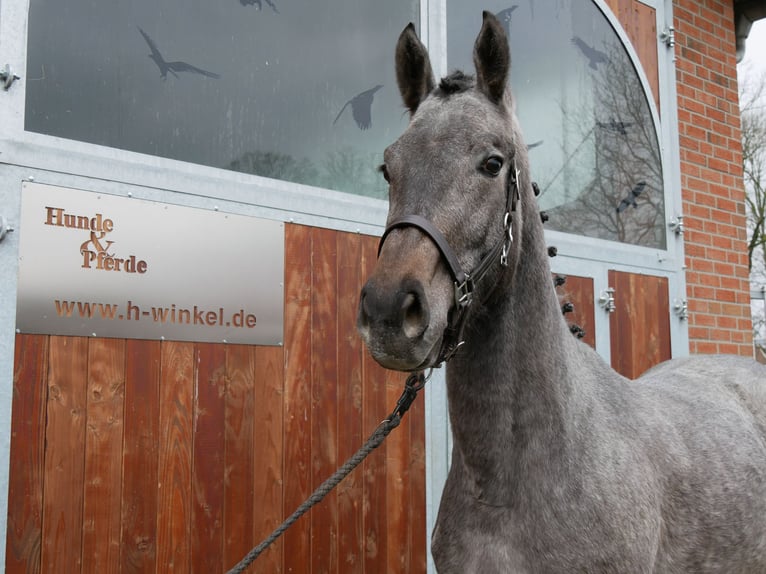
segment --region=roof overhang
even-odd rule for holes
[[[744,56],[745,50],[745,42],[749,34],[752,23],[760,19],[766,18],[766,0],[734,0],[734,16],[736,39],[736,50],[737,62],[740,62]]]

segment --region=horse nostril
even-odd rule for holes
[[[429,322],[429,317],[427,308],[423,303],[423,299],[418,292],[408,292],[404,297],[401,304],[402,318],[402,329],[406,337],[413,339],[421,336],[425,331]]]
[[[370,317],[370,312],[367,295],[367,289],[365,285],[360,295],[360,300],[358,316],[358,326],[361,328],[365,328],[369,327]]]

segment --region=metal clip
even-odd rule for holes
[[[676,300],[674,303],[674,310],[675,314],[679,317],[679,319],[683,321],[688,319],[688,302],[685,298],[681,300]]]
[[[501,252],[500,263],[503,267],[507,267],[508,263],[508,255],[511,245],[513,241],[512,226],[511,215],[509,212],[506,212],[504,220],[504,226],[506,237]]]

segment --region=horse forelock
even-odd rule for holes
[[[467,91],[475,86],[475,77],[460,70],[456,70],[442,78],[439,85],[439,95],[447,97],[446,96]]]

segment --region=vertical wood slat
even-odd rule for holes
[[[225,348],[221,345],[206,343],[194,344],[194,390],[192,466],[191,563],[196,572],[217,572],[223,568],[223,512],[225,441],[224,426],[225,422],[226,360]]]
[[[356,332],[357,303],[361,284],[361,235],[345,233],[338,235],[337,251],[338,269],[338,299],[337,303],[338,339],[338,361],[337,370],[338,392],[338,462],[342,463],[355,453],[372,429],[362,429],[362,343]],[[339,571],[349,574],[360,574],[364,572],[364,563],[362,558],[363,536],[363,479],[362,468],[358,467],[337,486],[338,522],[339,539],[338,543]]]
[[[160,385],[161,345],[160,341],[128,340],[126,344],[126,359],[123,458],[123,475],[121,501],[122,511],[121,524],[121,573],[126,574],[151,574],[155,572],[157,556],[157,520],[159,471],[160,413]]]
[[[45,466],[43,505],[41,572],[78,573],[81,571],[83,491],[85,446],[86,396],[88,352],[88,338],[52,336],[49,341],[49,363]]]
[[[395,572],[403,572],[408,570],[411,551],[411,537],[409,515],[411,503],[410,464],[411,453],[410,434],[412,412],[408,412],[397,429],[388,436],[386,448],[386,531],[387,535],[386,552],[386,560],[388,571]],[[395,405],[403,389],[406,374],[392,371],[386,371],[386,405]]]
[[[124,392],[125,384],[125,341],[116,339],[92,339],[89,343],[88,355],[87,410],[83,505],[83,540],[82,547],[83,563],[82,572],[96,574],[120,572],[120,546],[122,465]]]
[[[163,342],[161,355],[159,460],[158,467],[159,476],[157,518],[157,566],[168,572],[189,572],[191,565],[191,515],[192,495],[193,395],[194,353],[194,343]]]
[[[613,368],[628,378],[635,379],[648,369],[671,356],[668,282],[667,278],[609,270],[609,284],[615,288],[615,312],[610,315],[611,360]]]
[[[15,347],[11,431],[11,441],[8,501],[8,511],[5,574],[35,574],[40,573],[44,461],[45,449],[45,428],[47,393],[48,355],[48,337],[43,335],[16,335]]]
[[[226,366],[227,382],[225,398],[224,520],[224,569],[229,570],[258,542],[254,539],[254,481],[258,470],[255,466],[254,444],[256,423],[255,406],[255,377],[256,353],[254,347],[242,345],[229,345],[226,349]]]
[[[311,420],[312,452],[311,467],[312,491],[325,481],[338,468],[337,447],[337,403],[339,382],[336,377],[337,367],[337,268],[336,232],[324,229],[312,229],[312,267],[311,392]],[[325,498],[322,504],[315,507],[311,513],[311,567],[314,572],[332,572],[337,570],[338,552],[337,547],[338,531],[337,490],[332,490]]]
[[[387,555],[387,515],[386,480],[387,470],[385,466],[387,446],[387,440],[366,458],[363,464],[364,483],[363,496],[364,567],[366,572],[388,572]],[[374,362],[369,353],[365,353],[363,361],[363,408],[362,425],[368,435],[389,413],[386,409],[386,372]],[[364,237],[362,248],[362,275],[367,278],[371,273],[377,260],[377,238]]]
[[[285,444],[283,442],[283,417],[284,353],[281,347],[260,347],[256,349],[255,394],[255,432],[254,473],[255,477],[254,488],[255,495],[254,544],[259,543],[283,522],[283,473]],[[258,560],[253,572],[267,574],[279,574],[283,571],[282,540],[277,540]]]
[[[283,515],[288,516],[310,495],[311,421],[311,270],[311,228],[297,225],[287,225],[285,229],[285,370],[283,415],[284,419],[284,447],[285,457],[284,468]],[[310,560],[310,518],[304,515],[283,535],[284,561],[284,572],[289,573],[308,573],[305,560]]]
[[[426,458],[425,429],[426,425],[425,414],[425,392],[421,392],[412,405],[409,413],[410,429],[410,472],[411,492],[409,510],[410,538],[411,552],[409,562],[409,572],[416,573],[425,573],[427,566],[427,554],[429,550],[427,546],[426,501]]]

